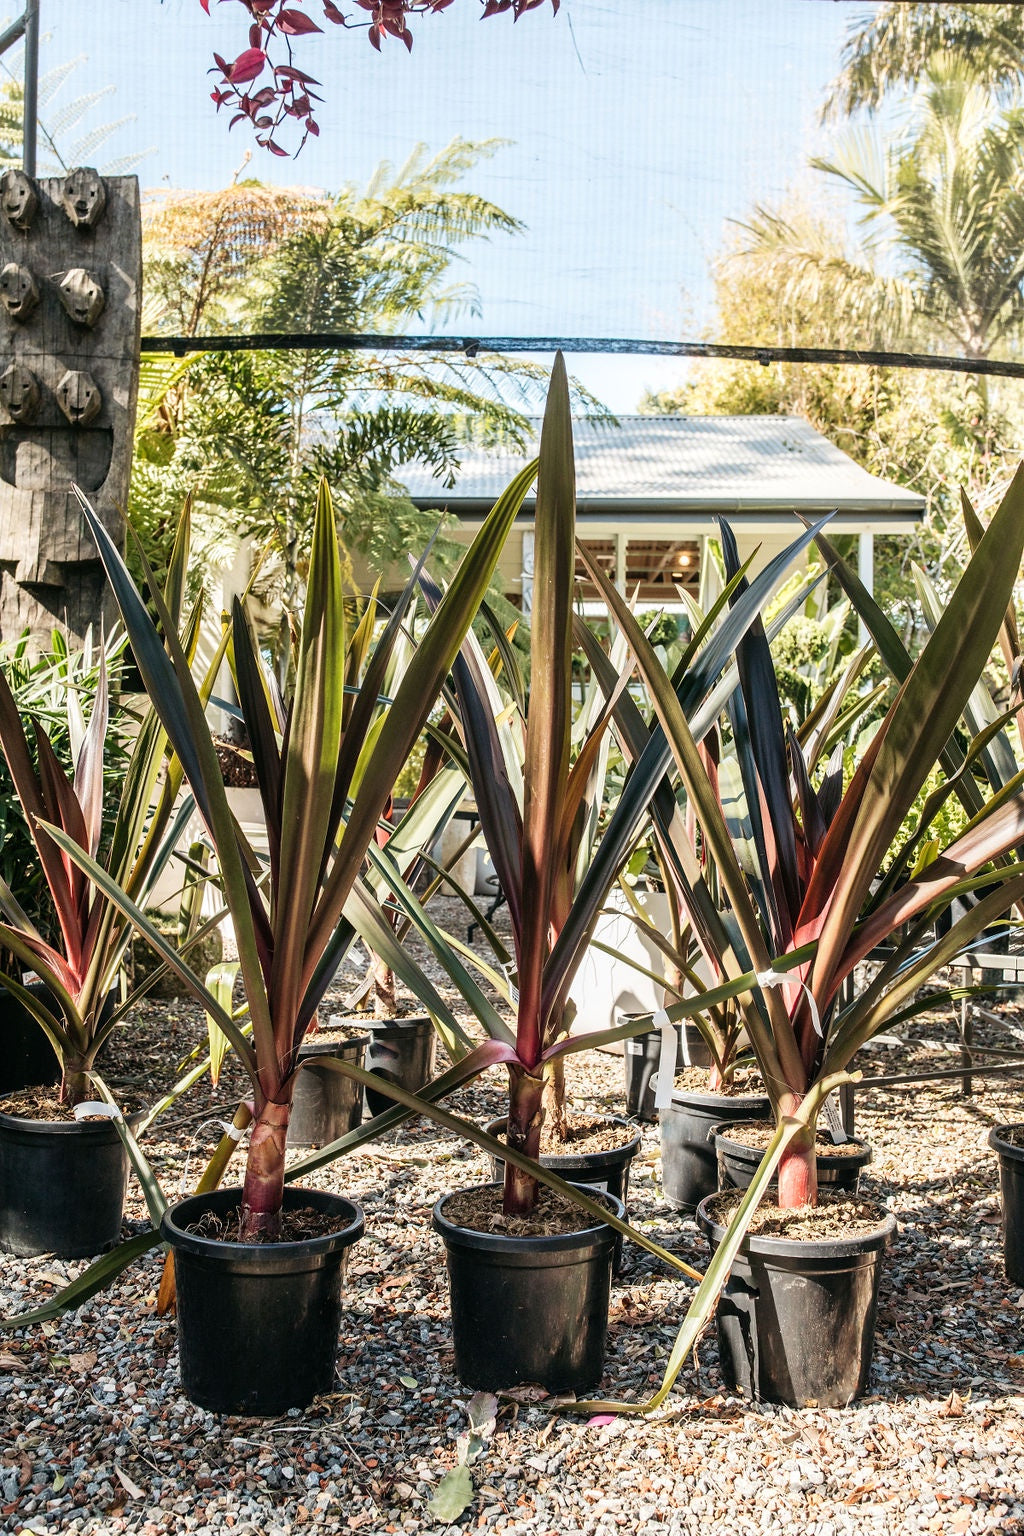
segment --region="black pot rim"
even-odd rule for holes
[[[766,1237],[748,1233],[743,1238],[739,1253],[769,1258],[775,1257],[789,1259],[799,1256],[811,1261],[841,1259],[884,1249],[896,1229],[896,1216],[878,1204],[878,1209],[882,1216],[878,1228],[869,1233],[840,1239],[824,1240]],[[715,1247],[720,1243],[727,1230],[705,1209],[711,1201],[718,1198],[717,1194],[708,1196],[697,1206],[695,1221]]]
[[[185,1224],[206,1210],[229,1210],[240,1205],[242,1190],[238,1186],[190,1196],[167,1209],[161,1221],[160,1236],[174,1248],[216,1264],[220,1263],[248,1273],[280,1273],[314,1266],[357,1241],[363,1234],[365,1223],[362,1207],[356,1202],[328,1191],[289,1185],[285,1187],[283,1207],[293,1209],[304,1205],[337,1213],[343,1224],[337,1231],[302,1240],[267,1244],[253,1244],[210,1238],[185,1230]]]
[[[1009,1122],[993,1127],[990,1132],[988,1139],[989,1146],[1001,1156],[1011,1161],[1024,1162],[1024,1146],[1014,1144],[1006,1139],[1006,1132],[1017,1130],[1024,1130],[1024,1122]]]
[[[379,1038],[394,1035],[400,1036],[405,1033],[426,1028],[433,1029],[433,1022],[429,1015],[415,1015],[410,1017],[387,1020],[367,1020],[367,1027],[371,1035]]]
[[[660,1113],[670,1112],[674,1109],[684,1110],[691,1107],[702,1109],[711,1109],[750,1106],[752,1116],[759,1107],[769,1103],[767,1093],[751,1094],[742,1094],[702,1093],[673,1090],[671,1104]]]
[[[302,1062],[325,1056],[343,1057],[350,1053],[358,1054],[364,1050],[370,1039],[369,1034],[349,1037],[344,1040],[336,1040],[321,1042],[315,1036],[303,1042],[298,1051],[298,1061]]]
[[[854,1144],[860,1149],[857,1153],[817,1153],[816,1160],[820,1167],[863,1167],[872,1161],[872,1148],[865,1140],[851,1135],[845,1145]],[[717,1150],[719,1142],[726,1143],[729,1152],[742,1154],[749,1153],[759,1163],[764,1156],[766,1149],[754,1147],[742,1141],[732,1133],[732,1127],[728,1121],[721,1126],[713,1126],[708,1135],[714,1138]]]
[[[601,1221],[565,1234],[520,1236],[498,1233],[486,1233],[460,1226],[445,1217],[442,1206],[456,1194],[471,1193],[480,1189],[501,1190],[502,1184],[493,1182],[448,1192],[437,1201],[432,1212],[432,1225],[447,1244],[477,1251],[498,1254],[532,1253],[547,1254],[566,1252],[606,1240],[610,1247],[618,1236],[614,1229]],[[596,1191],[585,1185],[574,1185],[593,1197],[611,1202],[613,1215],[625,1221],[625,1206],[619,1198],[602,1191]]]
[[[593,1116],[605,1123],[623,1127],[632,1133],[629,1140],[616,1147],[592,1152],[543,1153],[542,1165],[554,1171],[563,1168],[584,1165],[591,1170],[598,1170],[606,1166],[614,1167],[632,1159],[642,1143],[642,1131],[634,1128],[623,1116]],[[498,1132],[507,1125],[506,1117],[500,1116],[491,1120],[484,1129],[499,1140]]]
[[[57,1121],[41,1120],[8,1114],[2,1110],[3,1097],[0,1097],[0,1127],[8,1131],[19,1130],[30,1136],[65,1135],[102,1139],[119,1138],[112,1118],[107,1116],[86,1120],[63,1120]],[[133,1128],[141,1121],[145,1112],[140,1110],[125,1117],[129,1126]]]

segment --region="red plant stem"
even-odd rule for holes
[[[782,1156],[779,1166],[778,1181],[778,1205],[780,1209],[789,1209],[807,1205],[816,1206],[818,1202],[817,1171],[815,1147],[816,1126],[812,1123],[798,1131]],[[786,1095],[780,1105],[781,1114],[788,1115],[795,1113],[800,1100],[794,1095]]]
[[[294,1078],[282,1084],[283,1100],[259,1102],[252,1126],[242,1195],[241,1226],[241,1241],[253,1241],[260,1237],[276,1238],[280,1231],[280,1216],[284,1190],[285,1152]]]
[[[80,1059],[65,1058],[62,1064],[62,1079],[59,1094],[59,1103],[72,1107],[87,1100],[93,1096],[88,1077],[88,1065]]]
[[[527,1074],[520,1068],[510,1067],[510,1097],[507,1142],[510,1147],[535,1159],[539,1157],[541,1129],[543,1121],[543,1077]],[[534,1209],[539,1188],[535,1178],[505,1162],[503,1208],[505,1215],[527,1215]]]

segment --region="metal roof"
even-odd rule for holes
[[[574,422],[578,508],[594,513],[639,510],[658,512],[846,511],[895,514],[913,521],[924,513],[924,497],[870,475],[802,418],[787,416],[697,416],[631,415],[613,422],[583,419]],[[535,443],[527,453],[466,447],[453,490],[441,486],[428,467],[413,463],[395,471],[415,503],[464,513],[489,505],[536,451]],[[539,417],[531,423],[538,436]]]

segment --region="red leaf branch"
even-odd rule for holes
[[[302,134],[293,152],[297,155],[308,137],[320,134],[313,105],[322,99],[310,88],[320,84],[314,77],[294,67],[291,41],[324,31],[313,12],[335,26],[365,29],[369,43],[379,52],[386,37],[399,40],[411,51],[413,39],[407,18],[413,14],[443,12],[454,0],[348,0],[354,9],[349,16],[335,0],[219,0],[243,6],[249,17],[248,46],[231,62],[214,53],[215,65],[209,72],[219,78],[211,97],[218,108],[232,108],[231,126],[243,120],[251,123],[258,144],[279,156],[290,153],[274,137],[285,126],[293,126]],[[545,4],[545,0],[479,0],[482,18],[510,11],[514,19]],[[257,92],[244,89],[258,79],[263,83]],[[553,14],[558,12],[560,0],[550,0]],[[198,0],[208,15],[211,0]],[[279,58],[283,44],[285,59]]]

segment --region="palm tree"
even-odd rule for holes
[[[458,354],[340,352],[315,348],[308,351],[229,353],[208,356],[194,365],[167,415],[164,432],[142,444],[133,485],[133,511],[145,526],[168,523],[185,489],[194,488],[196,511],[207,523],[272,544],[286,609],[299,599],[309,531],[308,512],[319,475],[326,474],[344,521],[346,540],[382,567],[424,541],[425,518],[404,498],[394,471],[414,457],[434,465],[438,477],[450,484],[469,428],[489,441],[524,442],[528,424],[522,412],[542,396],[543,372],[528,363]],[[165,330],[187,321],[192,335],[214,328],[254,332],[391,333],[438,324],[477,307],[474,291],[449,279],[461,242],[520,231],[518,220],[458,183],[497,144],[457,140],[432,158],[421,147],[397,173],[384,165],[364,192],[348,187],[333,198],[273,194],[249,184],[161,206],[147,222],[147,275],[164,308]]]
[[[915,97],[905,132],[885,142],[867,128],[848,131],[831,157],[815,159],[811,165],[850,187],[861,209],[865,243],[856,257],[801,240],[801,229],[761,208],[750,223],[744,255],[772,274],[785,304],[800,300],[801,307],[827,288],[845,310],[862,345],[885,338],[921,346],[953,344],[967,358],[982,359],[1014,342],[1024,318],[1024,112],[1019,105],[1001,106],[964,61],[934,58]]]
[[[823,118],[877,108],[884,94],[895,87],[916,87],[937,55],[946,54],[969,60],[979,80],[1004,95],[1020,84],[1024,54],[1024,11],[1019,4],[986,4],[906,3],[890,0],[853,22],[843,52],[843,68],[831,87],[823,111]]]

